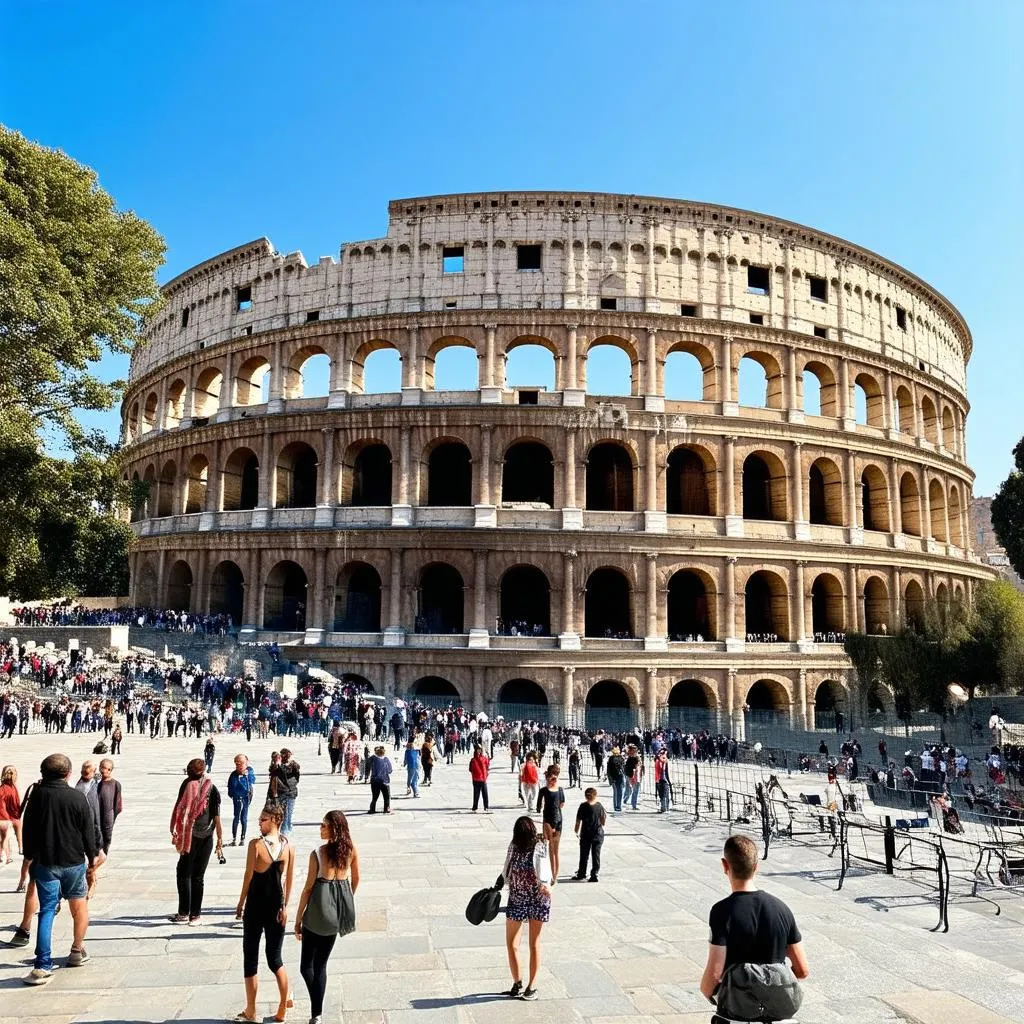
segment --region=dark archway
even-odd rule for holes
[[[667,598],[667,610],[669,639],[675,641],[694,639],[711,640],[715,638],[711,620],[711,609],[706,584],[698,573],[687,570],[680,570],[669,579]]]
[[[540,569],[533,566],[524,565],[511,568],[501,577],[500,588],[499,617],[498,632],[507,635],[513,634],[550,636],[550,587],[546,576]]]
[[[168,575],[166,607],[171,610],[187,612],[191,610],[191,591],[193,580],[192,570],[186,562],[179,560],[173,564]]]
[[[381,579],[376,569],[367,563],[356,562],[345,565],[338,575],[336,584],[333,629],[338,632],[375,633],[381,630]]]
[[[493,710],[496,715],[500,715],[509,720],[550,721],[550,713],[548,696],[542,687],[533,680],[518,678],[507,681],[501,688]]]
[[[845,694],[839,684],[832,681],[824,681],[816,687],[814,702],[814,728],[821,730],[831,730],[836,728],[837,714],[843,712],[845,705]]]
[[[224,511],[250,510],[257,507],[259,491],[259,461],[255,453],[247,448],[240,448],[231,453],[225,465],[222,476],[223,484],[223,507]]]
[[[443,442],[434,447],[428,458],[428,472],[427,505],[434,507],[472,506],[472,471],[470,451],[462,442]]]
[[[906,624],[912,627],[918,632],[923,632],[925,625],[925,604],[924,591],[920,583],[915,580],[910,580],[907,584],[905,590],[905,614]]]
[[[749,520],[784,520],[784,490],[785,478],[784,474],[774,477],[767,461],[759,455],[751,454],[744,460],[742,473],[743,511],[743,518]]]
[[[380,442],[363,446],[356,455],[352,466],[351,505],[358,507],[390,506],[392,502],[393,485],[392,480],[392,457],[388,447]]]
[[[461,704],[461,696],[456,686],[446,679],[435,676],[427,676],[419,678],[413,685],[411,694],[424,704],[436,707],[447,707],[451,704]]]
[[[546,446],[538,442],[524,441],[510,446],[506,452],[502,475],[502,503],[539,503],[554,507],[554,469],[552,453]]]
[[[784,584],[776,574],[761,570],[751,575],[745,587],[745,633],[749,639],[768,640],[774,638],[781,640],[789,639],[788,634],[787,596]]]
[[[268,575],[264,592],[264,629],[283,631],[301,631],[305,629],[308,579],[304,570],[294,562],[288,560],[277,563]]]
[[[844,629],[844,605],[842,588],[838,580],[832,574],[824,573],[817,576],[813,582],[811,591],[812,605],[812,632],[816,639],[820,638],[825,639],[828,634],[842,633]]]
[[[603,511],[634,511],[633,482],[633,467],[628,451],[622,446],[612,442],[602,442],[591,447],[586,462],[586,506],[588,510]]]
[[[233,625],[240,625],[243,615],[244,578],[240,567],[233,561],[227,560],[219,563],[211,574],[209,600],[210,615],[224,614],[230,616]]]
[[[463,632],[464,614],[464,584],[460,573],[453,567],[444,563],[436,563],[426,567],[421,576],[419,595],[419,613],[416,618],[416,633],[455,634]]]
[[[684,447],[677,447],[670,453],[667,463],[667,514],[702,516],[711,515],[711,505],[707,470],[701,456],[691,449]]]
[[[616,732],[633,728],[636,723],[636,717],[627,688],[617,680],[606,679],[598,682],[591,687],[586,696],[586,717],[585,724],[588,731],[599,729]]]
[[[163,467],[159,480],[157,517],[168,517],[174,514],[175,485],[177,473],[174,461],[169,461]]]
[[[746,715],[751,724],[775,725],[788,714],[789,699],[785,689],[781,684],[773,680],[762,679],[754,683],[747,693],[745,702],[748,708]]]
[[[585,635],[589,637],[607,637],[628,638],[633,636],[629,581],[623,573],[613,568],[599,568],[590,574],[586,584],[585,603]]]
[[[677,682],[672,688],[668,696],[669,724],[683,727],[688,730],[713,729],[715,725],[715,714],[705,685],[698,680],[688,679]]]
[[[279,455],[277,465],[276,508],[306,508],[315,507],[317,503],[317,487],[318,465],[317,455],[313,448],[304,442],[295,442],[286,446]]]

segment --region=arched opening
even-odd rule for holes
[[[948,619],[950,607],[949,594],[949,587],[944,583],[940,582],[935,589],[935,601],[940,623],[945,624]]]
[[[870,687],[867,696],[867,714],[874,718],[889,715],[894,709],[894,703],[891,693],[880,684],[876,683]]]
[[[601,442],[591,447],[586,460],[586,498],[588,510],[629,512],[634,510],[633,486],[633,465],[629,453],[622,445],[612,442]]]
[[[620,681],[607,679],[595,683],[587,693],[585,726],[590,733],[600,729],[613,732],[623,731],[633,727],[635,720],[629,692]]]
[[[774,725],[788,715],[790,701],[784,686],[776,680],[763,679],[755,682],[747,692],[745,703],[749,709],[747,716],[751,724]]]
[[[502,474],[502,503],[537,503],[549,508],[554,507],[554,467],[552,453],[543,443],[528,441],[513,443],[506,451]]]
[[[353,394],[393,394],[400,393],[402,389],[402,361],[398,349],[387,343],[378,341],[365,346],[356,353],[351,362],[351,389]]]
[[[264,590],[264,629],[280,631],[301,631],[305,630],[308,579],[305,572],[297,563],[286,560],[276,564],[268,575]]]
[[[304,442],[294,442],[284,447],[278,457],[275,508],[304,508],[315,507],[317,503],[318,458],[314,449]]]
[[[539,684],[529,679],[518,678],[507,681],[499,690],[495,712],[510,720],[523,720],[546,721],[549,717],[549,703],[547,694]]]
[[[523,636],[550,636],[550,588],[546,575],[538,568],[527,564],[508,569],[502,576],[499,589],[499,620],[497,630],[499,634]]]
[[[628,396],[635,393],[636,376],[635,371],[636,365],[631,354],[618,344],[607,342],[594,342],[587,348],[585,370],[587,394],[610,396]]]
[[[416,617],[415,632],[423,634],[459,634],[463,632],[464,614],[464,584],[460,573],[453,567],[444,563],[434,563],[423,570],[420,581],[419,596],[419,613]]]
[[[190,567],[185,561],[179,560],[172,565],[168,575],[167,588],[166,608],[170,610],[187,612],[191,610],[191,591],[193,580],[193,575]]]
[[[248,407],[264,404],[269,400],[271,366],[265,355],[255,355],[244,361],[237,371],[235,382],[235,406]]]
[[[157,496],[156,491],[157,481],[156,468],[151,464],[145,469],[143,480],[146,490],[143,508],[143,518],[148,519],[154,517],[156,510]]]
[[[706,390],[706,385],[708,368],[703,365],[700,358],[695,352],[676,349],[668,353],[664,367],[664,394],[666,399],[681,401],[696,401],[713,400],[713,394],[709,397]],[[713,359],[711,365],[713,375]]]
[[[356,507],[372,507],[391,506],[393,498],[393,462],[390,450],[387,445],[377,442],[371,442],[351,446],[345,461],[346,479],[343,479],[343,488],[350,488],[350,494],[343,494],[343,502]]]
[[[948,449],[954,451],[956,450],[956,441],[954,421],[950,408],[946,407],[942,413],[940,445]]]
[[[185,381],[181,379],[175,379],[168,388],[163,426],[168,429],[178,427],[184,415],[185,397],[187,387]]]
[[[960,496],[958,488],[953,484],[949,491],[949,510],[948,517],[950,542],[960,548],[965,548]]]
[[[471,391],[477,389],[479,380],[479,362],[476,349],[467,342],[453,342],[435,352],[432,359],[428,357],[425,363],[426,386],[436,392],[447,391]]]
[[[842,586],[834,575],[823,573],[814,578],[811,591],[812,617],[812,628],[815,640],[819,642],[840,642],[838,637],[844,630],[844,614]]]
[[[742,490],[743,518],[749,520],[768,520],[783,521],[787,518],[786,505],[786,477],[783,465],[777,457],[768,453],[756,453],[747,456],[743,463],[742,476]]]
[[[894,420],[897,424],[900,432],[910,435],[916,434],[914,411],[914,407],[911,392],[906,386],[900,385],[896,390],[894,397]]]
[[[788,597],[785,584],[777,574],[762,569],[750,575],[745,587],[745,632],[748,642],[774,642],[790,639],[788,625]]]
[[[629,583],[625,575],[616,569],[606,567],[597,569],[588,576],[585,594],[585,636],[592,637],[631,638],[633,634]]]
[[[419,679],[413,684],[412,695],[428,705],[440,707],[446,707],[450,704],[457,704],[461,702],[461,697],[457,688],[450,682],[443,678],[435,676],[426,676]]]
[[[707,583],[701,575],[691,570],[680,570],[673,574],[668,583],[667,602],[667,620],[669,639],[673,641],[689,641],[714,640],[716,635],[712,620],[714,608],[713,593],[710,598]]]
[[[667,462],[667,514],[707,516],[712,514],[711,496],[714,489],[715,464],[694,449],[686,446],[677,446],[669,455]]]
[[[884,399],[880,386],[874,377],[866,373],[859,373],[855,379],[855,401],[856,419],[858,423],[880,428],[884,426]]]
[[[318,346],[312,346],[298,350],[292,357],[285,374],[285,398],[310,398],[327,396],[330,390],[331,370],[331,359],[324,349]]]
[[[159,482],[157,512],[157,517],[168,517],[174,514],[174,507],[175,485],[177,473],[174,461],[167,461],[161,471]]]
[[[472,505],[472,467],[469,449],[459,441],[444,441],[435,445],[429,453],[427,469],[427,505],[433,507],[459,507]]]
[[[861,479],[861,507],[864,530],[885,532],[889,531],[889,506],[887,486],[884,475],[878,467],[873,465],[865,467]]]
[[[808,477],[809,513],[811,524],[839,526],[843,526],[843,497],[842,478],[839,470],[834,462],[826,458],[819,458],[810,467]]]
[[[864,592],[865,626],[866,632],[870,634],[883,635],[889,632],[890,605],[887,584],[881,577],[873,576],[866,581]]]
[[[339,571],[336,582],[333,624],[334,632],[377,633],[381,628],[381,580],[376,568],[364,562],[353,562],[346,565]]]
[[[143,408],[142,429],[143,435],[152,431],[157,428],[157,420],[159,400],[158,396],[156,392],[151,392],[147,397]]]
[[[138,500],[134,500],[130,508],[129,517],[129,521],[133,523],[137,522],[144,518],[146,501],[144,497]],[[132,482],[134,493],[138,496],[141,483],[138,472],[136,470],[132,475]]]
[[[900,477],[900,513],[901,529],[904,534],[921,537],[921,519],[920,496],[917,482],[913,474],[906,472]]]
[[[203,512],[207,507],[209,479],[209,463],[204,455],[195,455],[188,463],[185,485],[186,489],[185,502],[185,514],[194,514]]]
[[[930,518],[930,530],[932,538],[943,543],[948,542],[948,535],[946,523],[946,511],[945,492],[941,483],[937,479],[932,479],[928,486]]]
[[[836,728],[838,720],[837,716],[842,713],[845,707],[845,692],[838,682],[827,680],[820,683],[815,690],[814,705],[814,728],[820,730],[832,730]]]
[[[132,404],[128,417],[126,428],[126,442],[134,441],[139,435],[140,425],[140,409],[139,402],[137,401]]]
[[[935,404],[928,396],[924,396],[921,401],[922,423],[925,438],[937,446],[939,442],[938,433],[938,419]]]
[[[668,706],[669,724],[694,732],[704,729],[713,730],[716,724],[715,719],[713,697],[708,688],[703,682],[693,679],[685,679],[675,683],[668,696]]]
[[[505,356],[504,382],[506,388],[533,388],[554,392],[556,388],[556,370],[555,357],[552,351],[544,345],[532,343],[518,343],[509,347]]]
[[[223,375],[219,369],[211,367],[203,371],[196,380],[193,404],[195,418],[208,418],[214,415],[219,409]]]
[[[919,632],[923,632],[925,623],[925,605],[924,592],[920,583],[915,580],[909,580],[905,589],[905,606],[906,624]]]
[[[233,451],[226,462],[222,475],[223,497],[223,510],[228,511],[250,510],[257,507],[259,494],[259,459],[251,449],[243,447]]]
[[[743,406],[778,409],[782,408],[782,373],[778,362],[773,356],[763,352],[746,353],[739,361],[738,370],[738,388],[739,404]]]
[[[803,400],[805,414],[827,417],[834,417],[838,415],[837,395],[838,391],[834,374],[830,366],[820,361],[810,361],[805,366],[802,374]]]
[[[230,616],[233,625],[241,624],[243,616],[244,581],[243,573],[236,563],[226,559],[218,564],[211,574],[209,600],[210,614],[215,615],[222,614]]]

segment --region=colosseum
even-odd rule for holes
[[[364,681],[381,694],[460,699],[473,707],[576,723],[619,720],[705,722],[739,735],[758,714],[805,729],[845,704],[852,670],[841,646],[846,629],[883,633],[922,616],[926,601],[968,600],[988,571],[972,552],[967,522],[973,476],[965,460],[966,368],[973,341],[963,317],[943,296],[902,267],[842,239],[784,220],[728,207],[638,196],[552,192],[443,195],[390,202],[387,235],[342,246],[338,260],[277,253],[265,237],[218,255],[168,282],[165,306],[135,350],[122,413],[126,476],[147,483],[145,503],[132,513],[131,596],[134,603],[231,614],[244,639],[281,642],[291,656]],[[473,376],[460,391],[446,386],[447,368],[469,356]],[[617,383],[593,370],[600,359],[622,368]],[[324,386],[311,393],[318,363]]]

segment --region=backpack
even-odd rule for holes
[[[478,891],[470,898],[465,911],[466,918],[471,924],[476,925],[494,920],[499,912],[501,893],[504,883],[504,875],[499,875],[495,885]]]
[[[795,975],[787,964],[762,964],[738,963],[726,968],[716,993],[716,1000],[719,1015],[741,1020],[784,1020],[794,1017],[802,1004],[803,994]]]

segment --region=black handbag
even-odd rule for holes
[[[742,1021],[787,1020],[795,1016],[802,1003],[803,993],[796,978],[788,964],[765,964],[735,963],[725,970],[715,995],[719,1015]]]
[[[468,921],[474,925],[492,921],[497,917],[500,907],[501,891],[504,885],[504,875],[499,875],[494,886],[480,890],[471,897],[464,912]]]

